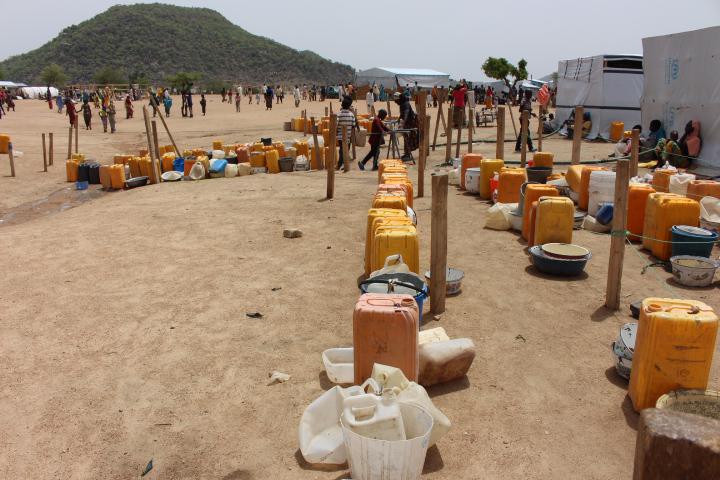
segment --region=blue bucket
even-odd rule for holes
[[[184,158],[180,157],[178,157],[173,160],[173,170],[179,172],[184,173]]]
[[[712,252],[713,246],[718,239],[718,234],[709,230],[697,227],[681,225],[671,227],[672,241],[672,256],[687,255],[709,258]],[[682,242],[695,242],[693,243],[680,243]]]
[[[614,212],[614,207],[613,203],[603,203],[596,214],[596,218],[597,222],[603,225],[608,225],[612,221]]]
[[[87,190],[88,188],[89,182],[87,181],[77,181],[76,184],[76,190]]]

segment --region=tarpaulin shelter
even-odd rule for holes
[[[373,83],[386,88],[395,88],[399,85],[402,86],[409,85],[414,86],[416,81],[418,86],[425,88],[431,88],[435,86],[443,86],[447,87],[449,84],[449,74],[427,69],[398,68],[390,67],[378,67],[358,72],[356,76],[356,85],[372,85]]]
[[[628,129],[641,122],[640,100],[643,92],[643,57],[639,55],[599,55],[597,56],[560,61],[558,67],[558,76],[556,121],[561,123],[566,120],[578,105],[584,106],[584,111],[590,113],[592,125],[588,138],[609,138],[610,123],[614,121],[623,121]]]
[[[692,120],[699,120],[701,124],[702,149],[697,164],[706,167],[720,168],[720,26],[642,39],[645,67],[644,94],[642,100],[642,115],[645,129],[651,120],[659,118],[668,134],[675,129],[682,136],[686,123]]]

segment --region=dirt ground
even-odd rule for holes
[[[68,121],[38,101],[19,101],[16,112],[0,121],[0,131],[10,133],[22,157],[17,159],[17,178],[8,178],[7,157],[0,157],[0,253],[0,385],[0,475],[4,478],[135,478],[152,457],[155,468],[148,478],[291,479],[348,479],[347,468],[318,470],[304,463],[298,450],[297,427],[304,408],[330,386],[319,356],[324,349],[352,344],[352,310],[358,295],[357,278],[362,273],[366,211],[377,182],[374,173],[354,171],[337,175],[335,200],[325,201],[326,172],[268,175],[155,185],[123,192],[77,194],[64,180]],[[621,311],[603,309],[610,237],[576,230],[573,240],[593,251],[585,276],[567,281],[543,276],[531,269],[523,243],[516,234],[482,229],[489,204],[450,186],[448,212],[448,264],[465,270],[462,295],[447,300],[447,311],[438,323],[426,314],[423,329],[442,325],[451,337],[471,337],[478,355],[466,379],[428,389],[435,403],[453,422],[452,430],[428,452],[423,479],[562,478],[605,479],[631,478],[638,417],[626,396],[627,384],[615,374],[609,345],[629,317],[628,303],[649,296],[700,299],[720,311],[719,288],[687,289],[674,284],[667,273],[656,268],[640,273],[651,260],[644,250],[626,249]],[[300,111],[287,102],[271,112],[243,103],[241,114],[215,97],[209,98],[208,116],[182,119],[176,107],[168,123],[181,149],[208,145],[216,138],[230,142],[254,140],[262,136],[288,140],[299,135],[281,130],[282,123]],[[117,135],[103,134],[95,117],[95,131],[80,131],[80,152],[108,164],[114,153],[134,152],[146,145],[139,101],[134,120],[119,120]],[[430,181],[424,198],[416,199],[422,270],[430,265]],[[42,174],[40,132],[56,132],[55,167]],[[549,138],[544,145],[561,160],[569,160],[570,141]],[[608,145],[585,143],[583,159],[602,158],[610,151]],[[287,383],[267,386],[267,376],[275,369],[292,375]],[[301,239],[283,239],[283,227],[301,228]],[[709,386],[718,388],[720,369],[717,354]],[[301,105],[318,118],[323,114],[323,103]],[[494,138],[494,128],[480,129],[475,138]],[[492,157],[495,147],[489,143],[474,149]],[[430,166],[441,163],[441,148],[430,157]],[[248,312],[262,312],[262,319],[247,318]]]

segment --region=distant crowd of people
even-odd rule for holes
[[[702,148],[701,126],[698,120],[687,121],[682,136],[674,129],[668,136],[660,120],[654,118],[649,125],[649,131],[641,134],[639,140],[640,160],[645,161],[656,160],[666,162],[673,167],[686,169],[692,166],[692,162],[699,156]],[[621,139],[615,146],[614,152],[608,156],[619,157],[630,155],[632,148],[632,140],[631,131],[626,131]],[[642,126],[638,124],[632,128],[642,131]]]
[[[0,120],[4,115],[5,117],[9,111],[15,111],[15,103],[13,97],[7,89],[3,88],[0,91]]]

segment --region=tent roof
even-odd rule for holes
[[[0,87],[14,88],[20,86],[20,85],[10,81],[0,81]]]
[[[449,74],[430,69],[405,68],[389,67],[375,67],[377,68],[367,70],[363,72],[366,72],[372,70],[383,70],[390,73],[394,75],[410,75],[433,76],[449,76]]]

